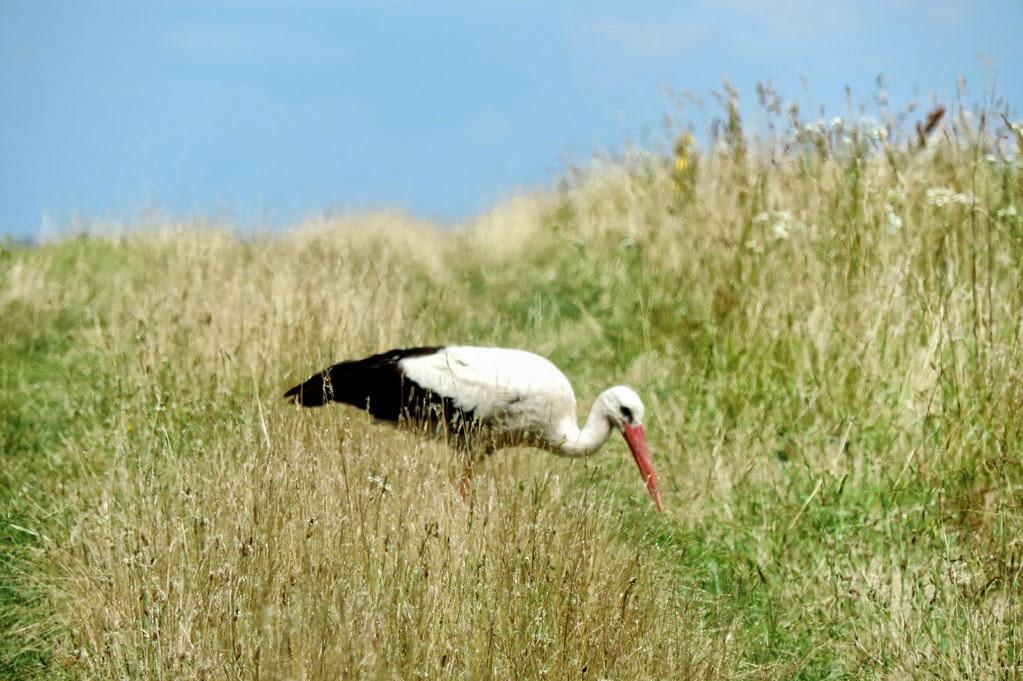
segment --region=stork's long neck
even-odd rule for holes
[[[557,453],[568,456],[587,456],[596,452],[606,441],[611,433],[611,425],[599,400],[592,407],[582,429],[575,423],[574,418],[566,420],[559,426],[558,439],[554,444]]]

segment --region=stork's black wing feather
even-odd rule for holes
[[[443,399],[433,397],[426,391],[403,375],[399,366],[400,361],[407,358],[432,354],[441,350],[444,346],[433,346],[391,350],[361,359],[340,362],[312,376],[307,380],[284,393],[284,397],[299,405],[309,407],[320,406],[330,401],[344,403],[366,410],[378,419],[396,421],[404,414],[419,418],[427,414],[422,410],[429,403],[444,403]]]

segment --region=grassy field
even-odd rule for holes
[[[7,243],[0,252],[0,675],[30,678],[159,679],[513,678],[587,679],[786,678],[1012,678],[1023,676],[1023,256],[1023,136],[989,106],[970,115],[958,109],[919,129],[886,110],[874,121],[806,122],[762,93],[769,133],[751,136],[728,101],[713,152],[698,153],[686,136],[666,155],[637,153],[570,173],[560,191],[508,201],[460,230],[445,231],[398,214],[314,221],[280,235],[238,236],[228,225],[159,220],[127,235],[71,237],[32,247]],[[281,391],[331,361],[404,345],[449,342],[522,347],[549,356],[570,376],[583,406],[613,382],[633,385],[647,403],[647,429],[668,512],[656,515],[620,440],[587,461],[564,460],[524,448],[488,460],[471,504],[456,495],[457,467],[446,445],[372,423],[360,412],[341,407],[302,412],[280,401]]]

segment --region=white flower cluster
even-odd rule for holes
[[[803,125],[803,130],[808,133],[813,134],[819,134],[824,135],[827,131],[827,127],[825,121],[819,117],[816,121],[808,122]]]
[[[760,213],[754,217],[753,222],[760,225],[771,223],[771,228],[775,239],[781,240],[788,238],[791,230],[806,230],[806,225],[793,217],[789,211],[774,211]]]
[[[878,143],[884,143],[889,139],[890,133],[889,128],[873,116],[863,116],[847,123],[840,116],[835,116],[828,121],[820,118],[802,124],[802,130],[806,133],[827,136],[833,132],[844,144],[852,144],[853,138],[850,133],[859,131]]]
[[[876,142],[883,143],[889,138],[889,129],[879,121],[876,117],[867,115],[859,118],[859,127],[864,133]]]
[[[945,188],[931,188],[926,191],[926,199],[929,204],[936,207],[943,208],[955,205],[973,205],[976,201],[975,197],[971,194],[958,192]]]
[[[889,234],[894,234],[900,231],[903,226],[903,220],[900,214],[900,210],[905,206],[908,196],[906,188],[900,185],[888,190],[885,194],[885,202],[884,206],[886,227]]]
[[[813,121],[809,121],[803,124],[803,130],[808,133],[824,135],[828,134],[829,130],[842,129],[844,124],[842,117],[835,116],[829,122],[820,117]]]
[[[996,216],[1001,219],[1009,218],[1013,218],[1017,217],[1018,213],[1015,205],[1009,205],[1009,206],[1002,208],[997,211]]]
[[[887,231],[892,234],[894,234],[900,231],[903,225],[902,219],[896,212],[892,205],[888,203],[885,204],[886,221]]]

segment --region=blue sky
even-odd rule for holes
[[[705,98],[727,78],[752,100],[755,82],[765,80],[809,111],[822,104],[839,115],[845,111],[843,87],[850,84],[858,100],[870,100],[877,74],[885,74],[894,104],[935,94],[949,102],[958,74],[967,76],[972,96],[980,97],[991,77],[1018,114],[1023,103],[1023,2],[848,2],[740,0],[700,3],[397,2],[351,3],[211,0],[204,2],[27,2],[0,0],[0,234],[35,236],[45,213],[59,223],[75,213],[87,219],[129,219],[147,206],[178,215],[206,214],[247,224],[286,225],[325,210],[355,211],[387,206],[449,222],[465,218],[523,187],[548,186],[569,161],[584,162],[598,150],[619,148],[626,139],[660,134],[664,113],[672,109],[665,89],[689,90]],[[697,129],[707,122],[692,111]]]

